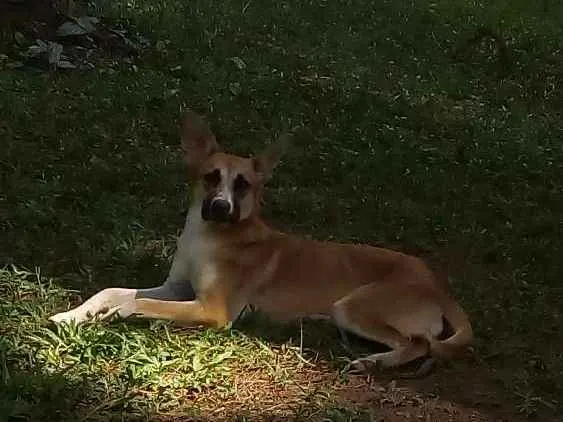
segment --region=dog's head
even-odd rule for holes
[[[256,214],[259,209],[260,199],[264,185],[269,179],[283,152],[288,141],[288,137],[282,137],[263,152],[255,157],[247,158],[221,152],[215,137],[208,124],[199,116],[189,111],[184,119],[182,138],[182,145],[184,152],[184,157],[191,177],[197,185],[198,190],[202,195],[201,213],[203,220],[210,221],[235,224]]]

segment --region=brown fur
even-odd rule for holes
[[[309,240],[276,231],[267,226],[260,217],[260,203],[262,191],[283,150],[277,144],[253,159],[219,152],[214,134],[199,116],[189,113],[184,124],[183,146],[185,157],[194,185],[194,199],[168,280],[161,289],[186,277],[191,281],[197,296],[195,300],[172,300],[158,289],[158,294],[128,296],[128,303],[121,299],[112,301],[114,296],[98,297],[98,302],[111,303],[121,316],[132,314],[150,318],[161,318],[187,324],[205,324],[221,328],[236,318],[244,306],[251,304],[279,319],[290,319],[314,315],[326,315],[340,327],[363,337],[389,345],[391,351],[362,358],[352,363],[361,368],[366,361],[379,362],[386,366],[400,365],[429,353],[439,357],[452,358],[472,342],[472,329],[468,317],[446,290],[444,285],[421,259],[391,250],[368,246]],[[204,175],[219,168],[224,175],[243,176],[249,185],[245,194],[237,198],[240,214],[239,221],[226,223],[202,220],[200,216],[202,200],[216,193],[204,180]],[[445,340],[437,339],[442,331],[442,316],[452,325],[454,334]],[[52,317],[58,321],[71,318],[73,314],[65,313],[63,317]]]

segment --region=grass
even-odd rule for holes
[[[146,419],[153,415],[174,416],[182,409],[190,416],[197,417],[206,411],[221,412],[222,403],[236,397],[251,395],[242,406],[231,406],[229,412],[244,412],[261,403],[250,403],[257,396],[253,382],[266,380],[268,393],[278,396],[295,382],[295,374],[302,374],[311,364],[301,356],[299,348],[287,343],[276,346],[234,330],[226,332],[179,329],[163,322],[71,325],[54,328],[44,321],[55,309],[68,305],[70,292],[43,278],[40,274],[11,268],[0,271],[3,322],[0,349],[2,376],[0,408],[8,420],[111,420],[124,417]],[[326,393],[305,390],[296,393],[292,400],[304,415],[319,410],[319,403],[331,402]]]
[[[287,417],[370,420],[374,411],[402,411],[388,401],[402,385],[378,393],[378,405],[341,400],[350,384],[336,376],[341,353],[330,328],[305,325],[306,364],[296,351],[300,329],[251,320],[232,332],[178,331],[165,324],[99,324],[55,330],[44,317],[108,285],[151,286],[163,281],[188,199],[178,145],[179,109],[187,106],[208,114],[221,142],[237,153],[253,153],[278,133],[301,124],[310,134],[290,150],[266,194],[266,217],[278,227],[317,238],[376,243],[417,251],[448,269],[456,295],[473,317],[477,336],[475,361],[446,366],[427,384],[406,384],[412,394],[424,393],[424,411],[436,419],[434,394],[461,407],[492,413],[504,408],[511,420],[557,414],[563,394],[562,313],[563,199],[562,64],[561,48],[563,11],[557,2],[496,1],[494,6],[461,0],[400,2],[380,1],[193,2],[140,0],[133,2],[97,2],[98,11],[133,37],[138,33],[151,42],[135,60],[104,59],[94,70],[49,74],[29,66],[0,72],[0,138],[0,208],[1,310],[2,417],[43,420],[146,418],[218,417],[245,418],[264,410]],[[450,54],[483,25],[505,39],[509,57],[503,62],[488,37],[468,46],[458,61]],[[315,370],[322,381],[304,384]],[[20,269],[40,267],[42,275]]]

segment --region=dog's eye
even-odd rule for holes
[[[234,191],[238,194],[243,194],[247,191],[250,186],[249,182],[241,175],[238,175],[235,180],[234,183]]]
[[[219,169],[216,169],[208,173],[204,174],[203,178],[206,183],[211,186],[215,186],[219,184],[221,177]]]

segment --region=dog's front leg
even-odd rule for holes
[[[225,326],[232,320],[232,316],[224,302],[216,301],[202,301],[198,300],[190,301],[167,301],[152,299],[137,299],[134,303],[134,309],[130,310],[137,316],[144,318],[162,319],[176,322],[182,325],[202,325],[220,328]]]
[[[133,312],[135,299],[148,298],[162,300],[190,301],[195,299],[195,293],[189,280],[189,265],[180,246],[175,254],[173,262],[165,283],[158,287],[142,289],[128,288],[108,288],[99,292],[77,307],[66,312],[62,312],[52,316],[48,319],[56,323],[75,321],[77,324],[94,318],[105,319],[115,316],[122,318],[129,317]],[[181,240],[178,245],[181,246]]]
[[[56,323],[75,321],[77,323],[81,323],[91,319],[96,318],[101,320],[116,316],[120,318],[127,318],[134,312],[135,308],[134,304],[136,299],[147,298],[162,300],[178,300],[187,301],[195,299],[195,295],[189,281],[182,281],[169,279],[163,285],[153,288],[142,289],[126,288],[108,288],[99,292],[77,307],[68,311],[59,313],[48,318]]]

